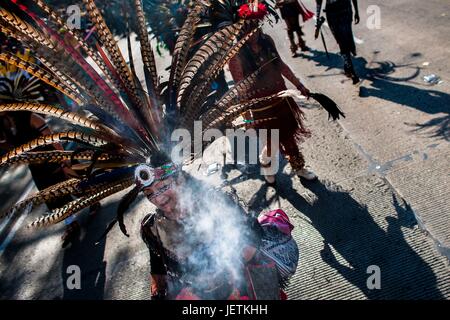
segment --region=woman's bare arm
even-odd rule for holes
[[[288,80],[300,91],[301,91],[304,96],[309,97],[309,91],[301,82],[296,76],[292,70],[283,60],[279,54],[276,48],[274,40],[269,36],[267,36],[272,45],[276,55],[278,59],[278,64],[281,69],[281,74]]]
[[[309,97],[309,91],[301,82],[295,75],[290,67],[285,63],[281,60],[280,59],[280,63],[281,71],[282,75],[288,80],[300,91],[301,91],[304,96]]]

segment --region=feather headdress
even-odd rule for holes
[[[0,217],[16,213],[22,208],[60,198],[68,194],[77,195],[77,199],[32,223],[32,227],[40,227],[54,224],[103,199],[135,184],[135,170],[139,165],[148,163],[152,156],[163,153],[170,154],[171,145],[169,138],[173,128],[183,128],[193,132],[194,121],[202,120],[204,129],[231,127],[233,121],[240,113],[259,101],[251,100],[247,92],[257,77],[258,71],[238,83],[215,102],[207,99],[212,90],[212,81],[258,28],[260,21],[239,19],[209,34],[199,46],[194,36],[197,25],[210,8],[207,1],[195,0],[190,8],[185,22],[175,43],[168,83],[160,85],[152,47],[148,37],[147,26],[141,0],[131,0],[134,8],[133,15],[137,18],[138,36],[145,77],[145,86],[137,77],[128,35],[128,43],[130,63],[127,63],[107,24],[93,0],[83,0],[84,7],[94,28],[88,43],[78,31],[68,27],[62,17],[42,0],[32,0],[32,5],[27,6],[19,0],[4,0],[0,6],[0,32],[6,36],[16,39],[32,52],[37,62],[27,61],[7,50],[0,51],[0,60],[24,70],[34,77],[46,83],[72,101],[74,108],[67,110],[58,105],[50,105],[43,101],[1,102],[0,111],[30,111],[61,119],[75,126],[72,130],[40,137],[10,151],[0,159],[0,165],[69,162],[74,170],[80,173],[80,177],[67,180],[41,191],[20,203]],[[72,141],[83,146],[73,151],[35,151],[39,147],[60,141]]]

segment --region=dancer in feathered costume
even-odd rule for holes
[[[305,167],[305,161],[298,145],[311,134],[303,122],[304,114],[293,98],[286,86],[284,78],[288,80],[297,88],[298,96],[311,97],[323,105],[334,119],[338,119],[343,114],[335,104],[324,95],[310,92],[300,81],[288,65],[284,62],[279,54],[272,38],[260,29],[253,33],[240,52],[231,59],[229,65],[233,79],[238,82],[247,77],[255,77],[254,83],[247,88],[252,98],[260,98],[259,103],[252,106],[244,116],[256,129],[279,129],[279,147],[272,148],[270,136],[260,155],[260,162],[264,177],[268,183],[275,183],[276,172],[274,162],[278,163],[278,150],[288,160],[295,174],[307,180],[313,180],[318,177],[310,170]],[[267,5],[255,0],[237,7],[226,0],[213,0],[212,4],[216,9],[215,19],[217,25],[228,25],[234,22],[238,17],[252,16],[259,20],[268,13]],[[271,95],[272,99],[263,98]],[[285,91],[286,95],[278,94]]]
[[[253,19],[240,19],[212,33],[195,52],[189,53],[201,15],[208,11],[208,3],[195,1],[180,32],[175,45],[169,79],[164,86],[160,85],[152,48],[148,36],[141,0],[133,0],[145,77],[145,87],[138,78],[134,66],[129,35],[128,44],[129,66],[126,62],[115,40],[93,0],[82,0],[95,30],[92,36],[96,43],[87,44],[77,31],[67,27],[59,15],[41,0],[33,0],[29,7],[18,0],[10,0],[0,5],[0,31],[6,36],[17,39],[31,50],[41,64],[34,64],[4,50],[0,54],[0,60],[24,70],[62,93],[76,105],[75,111],[69,111],[58,106],[32,102],[0,103],[0,112],[30,111],[62,119],[77,127],[73,130],[40,136],[11,150],[0,159],[0,165],[48,163],[67,163],[79,176],[49,187],[17,204],[9,211],[1,214],[0,218],[19,213],[21,209],[71,195],[78,197],[29,224],[37,228],[53,225],[110,196],[133,186],[119,204],[117,216],[111,223],[105,233],[118,223],[123,233],[127,235],[123,217],[125,210],[141,191],[161,210],[167,213],[174,211],[167,192],[175,185],[169,181],[181,171],[181,164],[174,164],[168,156],[172,147],[170,135],[175,128],[187,129],[193,139],[194,121],[202,120],[203,130],[229,128],[237,116],[264,100],[269,102],[278,98],[277,94],[267,97],[251,98],[248,91],[256,79],[255,73],[243,79],[210,106],[207,98],[211,91],[211,83],[227,63],[234,57],[249,38],[258,30],[260,21]],[[71,140],[81,146],[76,151],[35,151],[40,147]],[[175,231],[166,233],[169,242],[177,235]],[[199,155],[197,147],[187,160]],[[251,261],[255,252],[244,255]],[[161,237],[158,245],[167,245]],[[75,49],[71,43],[78,43]]]
[[[18,147],[31,140],[39,138],[42,135],[48,135],[53,133],[42,116],[28,111],[12,111],[8,112],[0,112],[0,157],[13,148]],[[38,103],[41,101],[58,101],[52,92],[52,88],[45,85],[38,79],[34,77],[29,77],[26,72],[10,65],[6,65],[5,70],[11,70],[6,72],[5,76],[0,78],[0,101],[9,103],[32,102]],[[42,190],[64,181],[75,175],[74,171],[65,166],[66,163],[42,163],[28,165],[34,184],[38,190]],[[79,235],[80,229],[80,224],[72,217],[64,220],[66,229],[62,237],[62,246],[65,247]],[[72,200],[71,195],[67,195],[58,199],[51,199],[45,203],[48,209],[52,210],[61,207]],[[62,144],[54,144],[56,145],[44,146],[35,151],[64,151]],[[95,214],[100,208],[99,203],[90,208],[90,213]],[[26,51],[22,56],[26,60],[28,55]],[[13,46],[9,46],[8,49],[13,49]],[[21,51],[17,51],[18,55],[20,56]]]
[[[200,14],[207,8],[201,2],[197,2],[188,15],[175,47],[169,81],[162,95],[153,54],[148,37],[141,1],[134,1],[137,17],[140,27],[138,35],[141,46],[141,53],[144,64],[145,89],[136,75],[133,62],[129,67],[93,0],[84,0],[85,7],[96,29],[96,47],[88,46],[78,32],[65,26],[64,21],[41,0],[33,0],[33,6],[27,7],[14,0],[0,6],[1,33],[17,39],[30,49],[41,64],[33,64],[5,50],[0,53],[0,60],[18,67],[60,91],[79,106],[78,112],[70,112],[53,105],[23,102],[1,104],[0,111],[30,111],[60,118],[78,126],[76,130],[44,136],[12,150],[1,158],[1,164],[55,162],[78,160],[86,161],[85,166],[78,165],[75,169],[86,169],[90,163],[89,175],[77,182],[71,181],[71,190],[80,194],[85,194],[85,202],[77,201],[64,209],[34,224],[39,226],[54,223],[87,205],[100,200],[111,194],[127,188],[134,183],[134,167],[141,163],[146,163],[153,153],[164,151],[170,155],[168,134],[177,127],[193,130],[195,120],[202,118],[204,129],[218,127],[232,121],[236,110],[247,106],[235,103],[229,111],[206,115],[200,113],[202,105],[211,90],[209,85],[217,74],[247,39],[236,42],[237,35],[242,35],[244,25],[252,25],[254,21],[241,21],[212,35],[189,61],[187,56]],[[57,143],[61,141],[74,141],[85,145],[81,151],[33,152],[36,147]],[[78,41],[79,49],[75,49],[66,43]],[[86,55],[96,64],[97,69],[87,62]],[[101,182],[96,179],[98,175],[102,176]],[[238,86],[232,92],[239,92]],[[34,197],[35,202],[42,197]],[[170,120],[167,114],[174,115]]]

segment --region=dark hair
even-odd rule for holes
[[[241,50],[240,56],[242,57],[242,61],[244,72],[245,74],[249,74],[257,70],[259,67],[256,62],[254,55],[255,55],[248,44],[245,44]],[[259,55],[261,56],[278,55],[273,41],[271,37],[265,34],[264,34],[261,29],[258,37],[257,42],[261,48]],[[275,59],[272,63],[278,64],[280,59]]]

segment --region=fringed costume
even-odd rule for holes
[[[128,236],[123,214],[141,191],[151,201],[161,201],[175,186],[168,182],[180,171],[183,164],[200,155],[198,151],[191,152],[175,165],[168,157],[172,149],[171,132],[180,127],[191,133],[190,146],[194,144],[194,121],[202,121],[204,130],[233,128],[233,122],[241,114],[259,103],[260,99],[248,95],[247,88],[255,83],[255,78],[243,78],[241,83],[228,90],[216,101],[209,100],[213,82],[227,64],[260,27],[260,20],[242,18],[204,36],[200,43],[195,41],[194,36],[203,18],[210,10],[209,2],[200,0],[193,2],[175,43],[168,82],[161,84],[148,32],[141,0],[132,0],[138,30],[137,34],[145,79],[139,79],[136,72],[129,33],[127,37],[129,63],[124,57],[104,18],[93,0],[83,0],[83,8],[94,27],[88,43],[78,31],[67,26],[65,20],[42,0],[27,1],[7,0],[0,3],[0,32],[7,38],[14,38],[29,50],[39,63],[32,63],[6,50],[0,53],[0,60],[21,69],[52,87],[72,102],[70,111],[55,103],[28,101],[14,102],[1,100],[0,112],[31,112],[61,119],[74,128],[66,131],[32,137],[30,141],[21,141],[0,158],[0,166],[19,164],[65,164],[79,175],[48,187],[18,203],[8,211],[0,213],[0,219],[13,215],[19,215],[23,209],[36,207],[45,202],[66,199],[57,207],[28,225],[32,228],[49,227],[70,217],[110,196],[130,188],[118,205],[117,214],[98,241],[102,241],[109,231],[117,224],[122,232]],[[77,147],[72,151],[39,149],[57,143],[72,141]],[[151,195],[147,192],[161,183],[168,183]],[[263,98],[272,103],[279,100],[276,94]],[[203,251],[197,246],[193,252],[202,257]],[[169,231],[168,238],[177,236]]]
[[[58,104],[50,104],[46,101],[23,101],[19,102],[1,101],[0,112],[32,112],[60,119],[73,127],[69,130],[43,135],[29,141],[22,141],[0,158],[0,166],[19,164],[65,164],[79,175],[48,187],[18,203],[8,211],[0,213],[0,219],[13,215],[19,215],[23,209],[37,206],[45,202],[60,200],[72,195],[76,196],[29,224],[31,228],[50,227],[119,192],[129,189],[119,203],[116,216],[110,223],[99,241],[117,224],[122,232],[128,236],[123,214],[141,191],[158,209],[175,210],[169,196],[175,194],[175,179],[181,171],[183,164],[200,155],[201,151],[195,148],[175,165],[167,155],[171,153],[174,144],[170,139],[174,129],[182,128],[191,133],[190,146],[204,141],[194,141],[194,121],[202,121],[204,130],[233,128],[234,120],[249,109],[260,107],[262,98],[265,106],[275,106],[259,112],[261,117],[273,116],[278,118],[264,125],[278,128],[282,126],[288,128],[282,135],[283,152],[302,165],[297,152],[295,142],[308,135],[301,122],[302,114],[291,99],[279,98],[291,96],[289,92],[277,92],[285,89],[275,60],[265,75],[263,62],[277,54],[272,43],[264,59],[253,66],[263,78],[245,74],[239,82],[215,101],[209,100],[213,82],[227,64],[260,28],[261,11],[247,8],[245,19],[241,17],[206,35],[200,45],[193,40],[202,18],[212,9],[207,1],[193,1],[174,46],[168,81],[161,84],[143,10],[142,0],[132,0],[133,12],[122,16],[136,19],[144,79],[139,79],[136,71],[129,33],[127,37],[129,62],[125,59],[103,16],[93,0],[83,0],[83,8],[94,27],[89,42],[76,30],[67,26],[65,20],[42,0],[23,1],[17,0],[4,0],[0,5],[0,31],[3,36],[19,40],[40,63],[32,63],[8,51],[0,51],[0,60],[19,68],[52,87],[72,102],[71,111]],[[77,146],[73,151],[57,150],[42,150],[38,149],[69,140]],[[257,81],[273,82],[272,76],[278,80],[276,86],[259,93],[249,94],[249,88],[261,89]],[[191,233],[203,244],[208,242],[202,236],[210,231],[206,226],[200,233]],[[203,259],[202,246],[193,246],[195,255]],[[166,239],[174,239],[176,232],[169,232]],[[295,270],[297,259],[290,270]],[[165,249],[172,248],[165,242]]]
[[[272,129],[279,129],[280,137],[280,151],[289,161],[294,170],[299,170],[303,168],[305,163],[298,145],[311,135],[304,125],[304,114],[292,97],[278,97],[269,101],[263,101],[249,111],[246,117],[251,121],[265,120],[253,127],[257,128]],[[260,52],[254,53],[250,47],[246,46],[230,63],[230,70],[236,82],[241,81],[242,78],[250,75],[258,69],[262,70],[257,76],[254,85],[248,90],[254,93],[254,98],[260,98],[266,96],[270,96],[287,89],[282,75],[282,71],[285,66],[281,59],[271,38],[266,35],[261,35],[258,45],[262,48]]]

